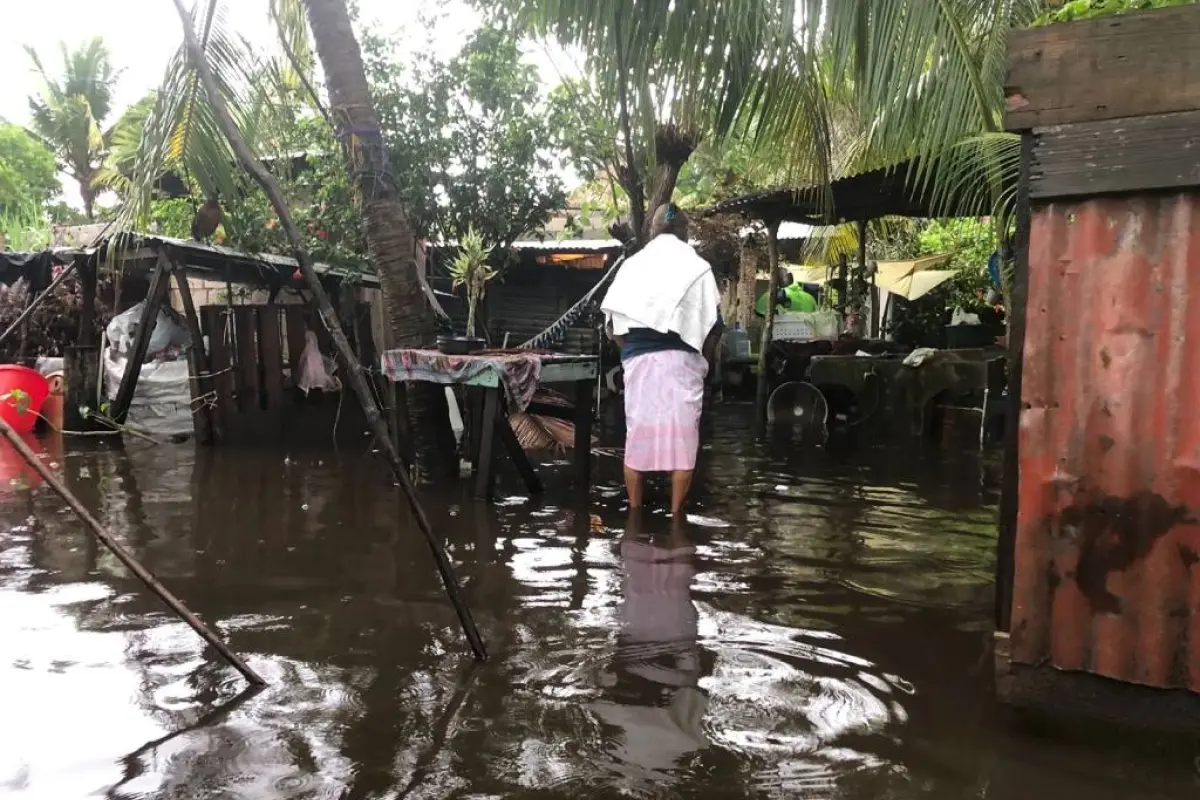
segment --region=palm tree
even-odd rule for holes
[[[369,257],[380,279],[393,347],[432,346],[436,337],[435,311],[429,304],[415,257],[418,245],[415,232],[397,194],[378,117],[368,84],[359,45],[355,36],[346,0],[303,0],[316,52],[323,68],[328,96],[328,111],[360,192],[360,208]],[[430,385],[416,384],[407,391],[417,452],[425,454],[428,468],[439,473],[450,473],[455,444],[449,424],[444,391]],[[286,41],[301,41],[295,0],[278,0],[276,17],[287,29],[281,38]]]
[[[648,212],[671,198],[680,171],[700,144],[769,133],[777,143],[789,147],[805,178],[823,180],[829,163],[828,136],[819,75],[803,54],[808,33],[796,27],[796,0],[607,0],[503,0],[481,5],[502,24],[583,50],[595,96],[577,98],[594,119],[618,120],[609,126],[611,143],[606,162],[628,197],[634,232],[644,240]]]
[[[671,119],[679,115],[707,134],[746,136],[758,150],[787,157],[793,183],[823,183],[826,177],[885,166],[922,156],[916,179],[929,184],[939,202],[948,204],[959,191],[986,193],[998,206],[1010,201],[1001,188],[1012,184],[1019,156],[1017,140],[1001,131],[1005,47],[1008,31],[1030,24],[1047,4],[1042,0],[730,0],[717,3],[695,0],[497,0],[486,6],[512,24],[584,51],[602,89],[610,97],[631,97],[634,118],[644,115],[667,97]],[[646,78],[668,90],[656,100],[640,89]],[[990,180],[978,181],[981,170]]]
[[[89,220],[94,220],[94,204],[97,192],[93,182],[103,163],[105,144],[101,126],[111,111],[112,93],[117,77],[112,65],[109,52],[102,38],[96,37],[77,49],[71,50],[64,44],[60,45],[62,60],[62,74],[51,76],[34,48],[27,46],[27,51],[42,79],[43,86],[38,96],[30,98],[33,130],[55,151],[60,169],[78,181],[85,212]]]

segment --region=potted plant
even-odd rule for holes
[[[476,314],[479,303],[485,295],[487,283],[497,275],[497,271],[486,264],[492,249],[484,246],[483,239],[472,226],[462,238],[459,253],[450,266],[450,272],[453,279],[453,288],[465,287],[467,297],[468,313],[465,336],[439,339],[439,347],[444,352],[464,353],[482,349],[486,342],[476,335]]]

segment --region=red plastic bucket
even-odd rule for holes
[[[19,365],[5,364],[0,366],[0,417],[19,434],[32,432],[44,404],[50,392],[50,385],[47,379],[35,370]],[[22,393],[28,398],[15,398],[11,396],[14,391]]]

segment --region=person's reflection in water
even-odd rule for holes
[[[681,757],[709,745],[702,728],[708,698],[698,685],[701,675],[701,652],[698,643],[698,613],[691,599],[695,549],[688,540],[685,520],[673,520],[669,536],[657,544],[642,535],[640,512],[632,512],[619,549],[624,570],[623,599],[618,614],[621,626],[616,653],[610,666],[601,672],[602,699],[590,706],[604,722],[622,729],[624,735],[612,754],[626,767],[643,773],[637,777],[663,780]]]

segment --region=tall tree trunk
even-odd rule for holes
[[[643,241],[649,241],[649,227],[655,213],[659,207],[671,201],[682,169],[689,159],[697,146],[698,138],[695,134],[682,130],[672,123],[659,126],[655,134],[656,167],[651,195],[645,209],[642,236]]]
[[[359,46],[352,27],[346,0],[305,0],[307,14],[329,93],[329,113],[347,157],[348,166],[357,184],[369,257],[378,273],[394,347],[430,347],[436,343],[436,317],[426,298],[414,255],[416,244],[414,232],[394,189],[388,155],[366,77]],[[455,441],[449,422],[444,390],[436,385],[417,383],[406,391],[417,459],[423,473],[441,478],[454,470]]]
[[[89,223],[95,222],[94,206],[96,193],[91,187],[91,175],[79,178],[81,203],[83,203],[85,216]]]

